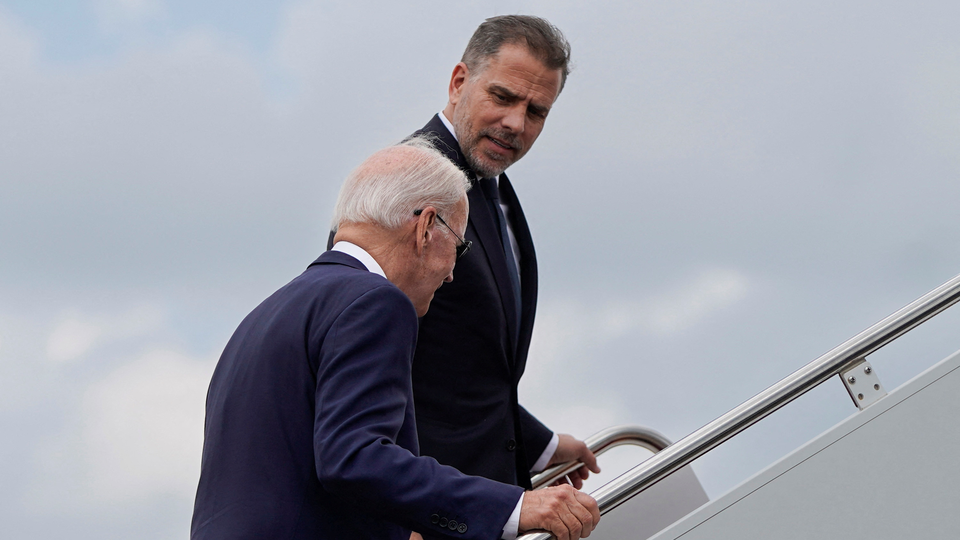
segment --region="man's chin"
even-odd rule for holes
[[[479,160],[474,158],[468,160],[468,164],[475,173],[481,178],[493,178],[498,176],[504,172],[513,162],[506,163],[501,161],[488,159],[485,155],[484,159]]]
[[[415,306],[417,313],[419,319],[425,316],[428,311],[434,297],[432,293],[424,306]]]

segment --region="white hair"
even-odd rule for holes
[[[464,172],[437,150],[426,137],[418,136],[406,140],[398,145],[383,149],[375,153],[349,174],[341,188],[334,211],[333,229],[345,223],[374,223],[389,229],[396,229],[414,217],[414,212],[427,206],[434,206],[441,215],[453,213],[455,207],[465,196],[471,185]]]

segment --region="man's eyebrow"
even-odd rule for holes
[[[531,102],[528,109],[534,113],[541,116],[545,116],[550,112],[550,107],[535,104]]]
[[[488,91],[501,94],[509,100],[515,100],[519,99],[519,95],[507,88],[496,84],[494,84],[489,87]],[[551,107],[536,104],[531,102],[528,108],[537,115],[545,116],[549,113]]]
[[[507,88],[499,85],[493,84],[489,89],[490,91],[502,94],[511,99],[517,99],[519,96],[515,93]]]

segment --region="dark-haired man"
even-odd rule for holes
[[[530,474],[556,463],[580,459],[585,465],[569,476],[578,489],[590,471],[599,472],[594,456],[582,442],[566,434],[555,434],[518,404],[517,386],[524,369],[535,316],[537,293],[537,263],[532,240],[520,203],[504,171],[528,152],[537,139],[569,73],[570,45],[559,30],[544,19],[528,16],[502,16],[488,19],[477,29],[452,74],[448,90],[449,104],[417,134],[433,134],[437,148],[467,173],[475,188],[469,192],[470,208],[466,238],[473,242],[473,252],[457,265],[458,279],[438,290],[429,313],[421,320],[413,370],[417,422],[422,453],[471,474],[530,488]]]

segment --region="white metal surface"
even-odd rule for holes
[[[960,537],[960,419],[960,351],[894,391],[864,411],[859,412],[723,496],[706,505],[653,538],[657,540],[764,540],[775,538],[779,540],[840,539],[869,538],[873,540],[951,539]]]

